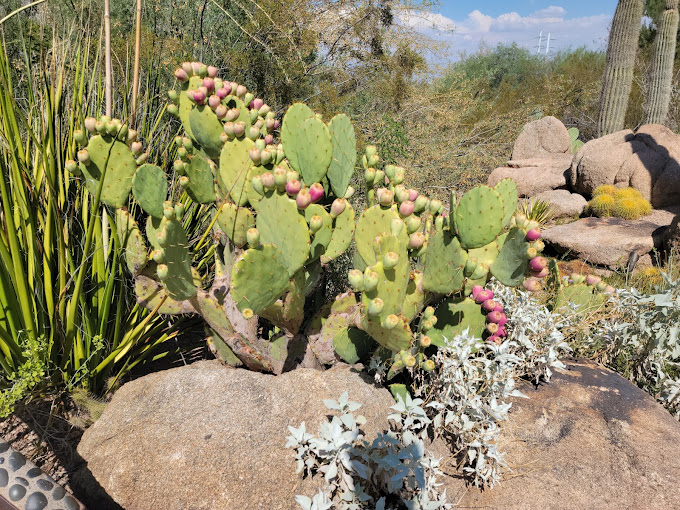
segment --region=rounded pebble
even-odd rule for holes
[[[7,442],[1,441],[0,444],[0,453],[5,453],[8,449],[9,451],[10,446]]]
[[[52,493],[52,496],[55,501],[57,501],[61,499],[65,496],[66,492],[64,488],[58,485],[57,485]]]
[[[38,488],[44,491],[49,491],[53,488],[54,484],[48,480],[42,479],[38,479],[40,480],[37,480],[36,484]]]
[[[21,485],[12,485],[9,490],[9,497],[11,501],[19,501],[25,496],[26,492],[26,488]]]
[[[26,459],[21,453],[14,451],[9,455],[9,465],[12,470],[16,471],[25,465]]]
[[[40,476],[42,473],[41,469],[37,467],[33,467],[35,468],[31,468],[26,474],[29,478],[34,478]]]
[[[69,495],[64,499],[64,503],[66,510],[80,510],[80,506],[77,501],[76,499]]]
[[[4,458],[0,457],[0,465],[4,464],[5,460]]]
[[[42,510],[48,505],[48,501],[45,495],[39,492],[33,492],[27,499],[25,506],[25,510]]]
[[[8,485],[9,477],[8,473],[6,469],[0,468],[0,487],[5,487]]]
[[[22,477],[16,477],[15,480],[17,482],[27,487],[28,487],[29,483],[27,479]]]

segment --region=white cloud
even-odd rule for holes
[[[551,53],[570,47],[574,48],[584,46],[597,50],[604,49],[612,14],[603,14],[570,18],[566,9],[560,6],[551,6],[523,16],[516,12],[507,12],[496,17],[490,16],[476,9],[469,13],[464,20],[454,20],[437,13],[411,13],[400,16],[402,22],[427,35],[447,43],[451,49],[451,60],[455,60],[460,52],[475,52],[481,43],[493,47],[500,43],[507,44],[515,43],[528,48],[537,49],[539,32],[543,32],[542,51],[545,51],[546,41],[549,33],[551,40],[550,47]]]

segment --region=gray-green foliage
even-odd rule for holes
[[[386,510],[386,495],[397,495],[400,499],[400,508],[431,510],[452,508],[445,500],[445,494],[439,495],[437,488],[437,479],[440,474],[439,462],[425,452],[424,441],[430,421],[422,407],[423,400],[408,397],[391,407],[394,412],[387,417],[393,424],[392,430],[378,435],[371,443],[365,440],[360,428],[366,421],[364,417],[353,415],[362,404],[348,400],[348,392],[343,392],[338,401],[324,400],[325,405],[340,414],[321,424],[318,436],[307,433],[304,421],[299,428],[290,427],[287,447],[295,448],[298,473],[302,472],[306,474],[323,473],[327,487],[312,498],[299,495],[295,499],[304,510],[318,510],[332,508],[347,510],[374,509]]]

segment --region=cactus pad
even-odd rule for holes
[[[272,244],[279,249],[283,257],[282,261],[286,261],[286,278],[291,277],[303,266],[309,255],[310,243],[310,236],[306,221],[303,216],[299,214],[295,201],[290,199],[287,195],[278,193],[274,191],[269,191],[258,204],[258,213],[256,219],[256,225],[260,233],[262,243]]]
[[[176,315],[190,313],[194,311],[192,305],[187,301],[176,301],[168,296],[164,288],[155,278],[156,268],[156,264],[153,262],[139,274],[135,277],[135,293],[138,303],[149,310],[153,310],[159,307],[157,313],[168,315]],[[199,273],[192,267],[193,280],[196,287],[201,287],[201,279]]]
[[[198,76],[192,76],[190,79],[182,84],[181,91],[182,91],[179,95],[179,107],[178,112],[180,120],[182,123],[184,130],[188,136],[195,139],[191,127],[189,117],[191,111],[195,106],[194,102],[187,97],[186,92],[188,90],[194,90],[200,87],[202,84],[203,79]]]
[[[423,274],[420,272],[416,272],[412,274],[407,286],[405,298],[402,304],[402,313],[409,322],[414,319],[424,306],[425,304],[425,293],[422,287]]]
[[[217,217],[217,223],[222,230],[237,247],[242,247],[247,243],[246,234],[247,230],[255,226],[255,218],[252,212],[248,209],[244,207],[239,207],[230,202],[225,202],[221,208]]]
[[[461,290],[464,283],[464,268],[469,256],[462,248],[460,241],[447,230],[440,230],[430,238],[426,253],[423,277],[423,288],[428,291],[441,294],[447,294]]]
[[[145,164],[138,168],[134,176],[132,184],[132,191],[135,198],[142,208],[146,213],[159,219],[163,217],[163,202],[166,200],[168,187],[166,174],[161,168],[155,165]]]
[[[290,125],[286,126],[287,114],[284,118],[285,137],[282,127],[282,141],[285,153],[293,169],[298,171],[307,185],[321,181],[325,175],[331,162],[333,148],[329,129],[322,121],[314,116],[303,120],[297,127]]]
[[[243,207],[247,202],[247,196],[245,190],[245,182],[253,163],[249,155],[250,149],[254,147],[254,142],[247,138],[234,139],[225,143],[220,155],[219,176],[218,182],[223,196],[227,196],[238,205]]]
[[[306,220],[308,223],[313,216],[317,215],[321,217],[323,222],[322,226],[313,236],[310,247],[309,261],[315,260],[322,256],[330,242],[333,234],[332,223],[333,225],[333,220],[328,212],[326,212],[324,208],[317,204],[311,204],[304,212]]]
[[[196,202],[205,204],[214,202],[216,198],[215,187],[215,165],[203,152],[196,152],[188,157],[188,161],[184,165],[184,173],[188,181],[185,186],[188,195]]]
[[[315,113],[306,105],[302,103],[295,103],[289,108],[284,116],[281,128],[281,139],[287,159],[293,168],[299,168],[299,157],[297,152],[295,151],[296,145],[295,139],[298,135],[298,131],[303,122],[309,118],[315,117]]]
[[[264,244],[259,247],[246,250],[236,261],[232,270],[232,285],[231,294],[238,308],[242,312],[247,309],[251,309],[253,313],[257,314],[272,304],[289,288],[289,275],[285,257],[276,246]]]
[[[210,107],[206,105],[196,105],[190,110],[188,118],[191,129],[192,136],[205,151],[209,157],[215,159],[219,158],[223,143],[221,140],[221,136],[224,132],[222,124]]]
[[[363,317],[362,324],[362,329],[372,337],[377,342],[382,346],[393,351],[398,351],[407,349],[411,346],[412,340],[412,333],[407,322],[403,316],[397,316],[398,322],[396,326],[390,329],[383,328],[379,320],[367,317]]]
[[[524,277],[528,270],[528,259],[526,253],[529,245],[526,241],[526,233],[520,228],[514,227],[508,233],[497,257],[490,267],[490,273],[506,286],[518,286],[523,282]]]
[[[129,146],[109,135],[96,135],[90,139],[87,148],[90,158],[88,166],[80,162],[79,167],[85,180],[86,187],[91,194],[95,195],[103,172],[108,162],[101,195],[101,201],[113,207],[118,208],[122,207],[128,199],[132,185],[132,180],[137,168],[137,164]]]
[[[132,275],[136,275],[146,266],[148,259],[148,251],[138,226],[126,209],[117,209],[116,214],[116,222],[117,232],[120,244],[125,253],[125,260],[129,270]]]
[[[326,248],[325,252],[321,257],[321,263],[326,264],[338,257],[348,249],[353,239],[355,227],[355,215],[354,210],[351,205],[347,201],[344,212],[335,218],[333,227],[332,236],[330,242]]]
[[[190,263],[191,259],[189,251],[187,238],[181,223],[174,215],[171,219],[164,217],[161,221],[161,225],[157,232],[157,241],[161,248],[164,264],[167,268],[167,274],[166,278],[162,278],[160,263],[157,270],[159,278],[169,297],[179,301],[189,299],[196,295],[197,290],[194,282]]]
[[[486,323],[486,318],[482,310],[481,306],[477,304],[470,298],[458,299],[454,299],[450,298],[442,302],[437,308],[435,315],[437,321],[433,328],[429,329],[427,333],[434,345],[441,347],[446,345],[446,340],[450,340],[462,333],[469,327],[469,334],[481,339]]]
[[[390,232],[392,220],[401,218],[395,210],[390,208],[386,209],[376,205],[365,210],[362,214],[357,222],[355,235],[355,239],[358,253],[366,265],[371,265],[375,264],[376,260],[373,244],[376,237],[386,232]],[[408,243],[408,236],[406,232],[406,228],[403,228],[397,237],[405,247]]]
[[[516,184],[513,179],[508,178],[500,181],[494,188],[500,196],[502,200],[504,211],[504,217],[502,223],[503,227],[507,226],[517,208],[518,196],[518,192]]]
[[[349,327],[345,326],[340,328],[332,338],[333,346],[337,354],[346,362],[350,364],[354,364],[367,357],[371,350],[375,345],[373,339],[363,331],[357,328]],[[333,315],[324,326],[324,333],[328,329]]]
[[[332,159],[327,174],[334,194],[338,197],[343,197],[346,192],[353,173],[357,158],[356,141],[354,129],[348,116],[344,114],[340,114],[333,117],[328,125],[332,141]]]
[[[501,233],[505,216],[504,204],[498,192],[487,186],[479,186],[468,191],[461,199],[456,209],[454,217],[456,230],[462,248],[467,249],[481,247],[491,242]]]

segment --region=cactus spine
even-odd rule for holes
[[[676,43],[676,37],[679,19],[678,6],[678,0],[665,0],[665,8],[660,19],[659,28],[654,45],[654,55],[651,73],[651,84],[645,107],[644,123],[656,123],[663,124],[667,116],[670,101]]]
[[[606,59],[606,66],[601,93],[598,123],[598,136],[602,136],[622,129],[632,83],[634,63],[643,10],[643,0],[619,0],[615,13],[610,33]]]

